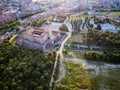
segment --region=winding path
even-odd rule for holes
[[[66,37],[62,42],[60,48],[57,53],[55,62],[52,74],[50,83],[49,88],[50,86],[49,90],[52,90],[52,85],[54,81],[54,76],[53,78],[55,71],[58,60],[59,54],[60,56],[60,71],[58,79],[55,83],[60,81],[65,75],[66,69],[65,70],[65,65],[63,63],[64,58],[62,52],[62,51],[67,40],[70,38],[72,29],[70,27],[67,23],[63,23],[67,25],[69,32],[65,32],[65,33],[67,36]]]

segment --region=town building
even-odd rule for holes
[[[49,30],[45,29],[47,30],[39,28],[37,28],[27,27],[26,29],[20,36],[17,40],[16,42],[20,45],[32,48],[39,48],[44,50],[52,48],[57,44],[58,44],[59,40],[60,42],[61,36],[60,32]]]
[[[27,28],[25,32],[24,31],[18,40],[18,42],[21,46],[22,45],[34,48],[42,48],[43,49],[44,48],[44,44],[46,43],[49,38],[48,32],[42,29],[37,29],[39,28],[35,29],[37,28]]]

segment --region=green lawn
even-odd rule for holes
[[[84,58],[84,53],[82,52],[72,52],[68,51],[66,57],[77,58]]]
[[[98,13],[105,14],[114,14],[120,16],[120,11],[109,11],[111,12],[107,11],[101,11]]]
[[[82,40],[85,38],[80,34],[83,33],[87,33],[87,29],[86,31],[82,31],[80,32],[76,31],[72,32],[72,36],[70,38],[67,42],[68,43],[79,43],[77,44],[82,43]]]

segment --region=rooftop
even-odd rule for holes
[[[35,37],[40,37],[44,36],[47,32],[43,29],[39,29],[31,28],[27,30],[26,29],[25,34],[28,34]]]
[[[35,30],[35,31],[32,32],[32,34],[41,36],[44,32]]]

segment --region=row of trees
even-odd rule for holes
[[[79,31],[81,26],[81,28],[84,28],[86,25],[89,29],[89,24],[88,26],[90,18],[86,17],[85,16],[83,21],[83,18],[77,17],[71,17],[69,21],[71,23],[73,30],[75,30]]]
[[[20,22],[18,21],[12,21],[8,22],[4,24],[0,25],[0,34],[3,34],[7,32],[8,31],[10,31],[14,29],[14,27],[17,27],[15,26],[20,25]]]
[[[79,17],[72,17],[68,20],[71,24],[74,31],[75,30],[80,31],[81,29],[85,30],[83,29],[94,30],[101,30],[102,28],[100,24],[108,23],[112,23],[113,25],[113,23],[118,26],[117,24],[120,24],[117,22],[114,21],[116,20],[112,20],[107,18],[103,19],[100,17],[95,17],[97,16],[91,17],[87,16],[85,17],[81,16]],[[92,27],[94,26],[95,23],[97,26],[96,28]],[[92,20],[92,24],[91,22]]]
[[[58,60],[55,71],[54,76],[54,81],[58,79],[59,73],[60,60],[58,58]]]
[[[31,49],[20,46],[19,45],[13,46],[9,43],[9,40],[5,40],[4,42],[0,43],[0,90],[48,90],[51,76],[54,64],[56,54],[57,53],[53,51],[51,52],[45,53],[44,54],[42,50],[36,49]]]
[[[103,46],[100,48],[104,50],[103,51],[98,53],[99,52],[86,52],[84,56],[87,60],[103,61],[111,63],[120,63],[120,35],[117,33],[115,33],[107,31],[106,32],[96,31],[89,30],[87,34],[87,38],[86,41],[87,45],[91,46],[91,45],[95,46],[93,45],[98,46]]]
[[[84,17],[84,19],[82,18],[80,19],[78,18],[78,19],[73,19],[71,20],[71,23],[74,30],[77,30],[80,31],[80,30],[85,28],[85,29],[88,29],[89,30],[89,29],[92,30],[92,29],[95,29],[95,30],[101,30],[101,26],[100,26],[100,23],[102,23],[106,21],[103,21],[96,17],[89,17],[89,16]],[[97,27],[96,28],[93,28],[94,25],[93,25],[93,23],[90,23],[91,19],[95,24],[97,24]],[[86,27],[86,28],[85,27]]]
[[[94,52],[86,52],[84,55],[85,59],[89,60],[102,61],[110,63],[114,63],[119,64],[120,62],[120,51],[110,51],[100,52],[96,52],[92,51]]]
[[[11,21],[9,22],[8,22],[4,24],[0,25],[0,30],[5,29],[12,27],[13,27],[20,24],[20,22],[18,21]]]
[[[46,22],[46,19],[40,19],[42,20],[35,21],[30,24],[30,25],[35,27],[39,27]]]
[[[28,14],[24,16],[24,14],[21,18],[21,19],[25,19],[30,17],[36,14],[44,12],[44,10],[40,11],[38,11],[32,14]],[[30,11],[25,11],[28,12]]]
[[[87,40],[86,41],[88,45],[92,45],[103,46],[105,49],[110,48],[117,48],[115,49],[119,48],[120,50],[120,35],[119,34],[107,31],[105,32],[95,31],[89,30],[87,34]]]

